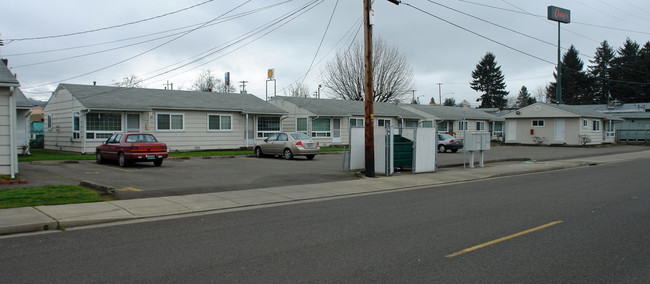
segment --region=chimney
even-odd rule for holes
[[[7,66],[8,66],[8,59],[2,58],[2,62]]]

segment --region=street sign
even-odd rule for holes
[[[570,23],[570,10],[557,7],[553,6],[548,6],[548,11],[547,16],[548,20],[551,20],[563,23]]]

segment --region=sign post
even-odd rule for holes
[[[276,90],[277,86],[274,75],[274,68],[272,68],[267,70],[266,90],[266,94],[265,92],[266,97],[266,101],[268,101],[268,83],[269,81],[273,81],[274,83],[274,97],[276,94]]]
[[[570,23],[570,10],[557,7],[553,6],[548,6],[547,15],[548,20],[550,20],[558,22],[558,53],[557,76],[556,89],[557,103],[560,104],[562,103],[561,97],[562,93],[561,80],[561,59],[560,36],[560,23],[566,23],[566,24]]]

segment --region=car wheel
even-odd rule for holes
[[[254,153],[256,157],[261,158],[263,155],[262,151],[260,147],[256,147]]]
[[[452,149],[451,152],[454,153],[458,152],[458,149]]]
[[[446,148],[444,144],[443,146],[442,144],[438,146],[438,151],[442,153],[446,152]]]
[[[153,166],[160,167],[162,165],[163,161],[163,159],[156,159],[157,160],[154,160],[153,164],[155,165]]]
[[[128,161],[126,159],[124,155],[124,153],[120,153],[119,155],[118,162],[120,167],[124,167],[128,165]]]
[[[306,155],[306,158],[309,160],[313,160],[315,156],[316,155]]]
[[[288,149],[285,149],[283,153],[283,157],[287,160],[291,160],[293,157],[292,151],[291,150],[287,148]]]
[[[102,164],[104,162],[103,158],[101,154],[102,153],[98,151],[96,154],[96,163],[98,164]]]

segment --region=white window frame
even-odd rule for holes
[[[282,122],[280,117],[274,116],[260,116],[256,118],[255,126],[257,131],[256,137],[259,139],[263,139],[268,137],[273,134],[281,131],[282,126]],[[261,117],[262,118],[273,118],[278,120],[278,129],[276,130],[261,130],[259,129],[260,123],[259,125]]]
[[[356,127],[358,127],[362,126],[361,127],[365,126],[364,122],[364,118],[350,118],[349,121],[349,125],[352,126],[352,121],[354,120],[356,124],[355,128]],[[360,121],[360,125],[359,123]]]
[[[332,135],[332,120],[334,119],[328,118],[314,118],[316,119],[312,119],[311,136],[313,138],[330,138]],[[318,119],[328,120],[329,124],[329,129],[327,130],[314,130],[314,120],[315,120]]]
[[[309,118],[307,117],[296,117],[296,121],[295,119],[296,125],[296,132],[299,132],[307,134],[309,130]],[[299,120],[304,120],[305,122],[305,129],[303,130],[298,128],[299,126]]]
[[[120,117],[120,129],[112,130],[93,130],[87,129],[92,126],[87,122],[89,121],[88,116],[90,115],[99,114],[100,116],[103,114],[117,114],[114,112],[94,112],[90,113],[85,113],[85,134],[86,140],[95,141],[104,141],[112,136],[116,132],[121,132],[123,128],[124,119],[123,115],[118,113]],[[108,136],[106,137],[97,137],[99,133],[100,136]]]
[[[435,124],[436,123],[432,120],[422,120],[421,123],[421,127],[426,128],[433,128],[433,127]]]
[[[232,132],[233,130],[233,115],[231,114],[210,113],[206,115],[206,123],[207,131],[210,132]],[[212,117],[213,116],[218,116],[219,118],[219,122],[218,129],[211,128],[210,125],[210,117]],[[230,121],[228,129],[223,129],[221,128],[222,124],[222,117],[229,117]]]
[[[589,128],[589,122],[588,124],[589,120],[587,119],[583,119],[582,127],[585,128]]]
[[[532,120],[531,123],[531,127],[537,128],[541,128],[545,127],[545,120]],[[541,121],[541,125],[540,123]]]
[[[81,132],[80,129],[81,127],[80,112],[73,112],[72,115],[72,139],[75,140],[80,140],[81,136],[80,137]],[[75,119],[77,124],[75,127]]]
[[[592,129],[595,132],[600,132],[601,128],[600,125],[600,121],[598,120],[593,120]]]
[[[156,131],[159,132],[184,132],[185,130],[185,114],[183,113],[175,113],[161,112],[157,112],[156,114],[155,112],[156,126]],[[159,115],[164,115],[169,116],[170,122],[170,128],[168,129],[160,129],[159,127],[159,123],[158,119]],[[182,118],[182,128],[180,129],[172,129],[172,116],[181,116]]]
[[[468,121],[466,120],[462,121],[459,121],[459,131],[466,130],[468,130]]]
[[[476,121],[476,130],[479,131],[485,131],[486,127],[486,125],[485,121]]]
[[[390,119],[386,119],[378,118],[377,121],[377,126],[381,127],[385,127],[386,126],[386,122],[388,122],[388,126],[391,126],[391,121]]]
[[[46,129],[51,130],[53,125],[52,116],[51,114],[47,114],[46,117]]]

